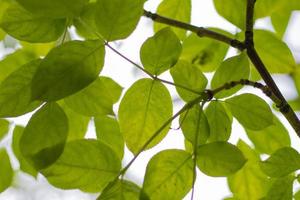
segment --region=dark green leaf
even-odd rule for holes
[[[233,175],[228,177],[228,184],[230,189],[233,193],[236,199],[251,200],[256,200],[260,199],[265,196],[270,185],[270,181],[266,175],[262,172],[259,166],[259,159],[260,161],[259,155],[244,142],[240,140],[237,146],[243,153],[247,160],[246,164],[236,173]]]
[[[207,118],[209,124],[210,130],[210,134],[209,141],[213,142],[216,141],[227,141],[229,138],[231,134],[231,125],[232,123],[224,107],[220,102],[216,101],[212,101],[208,106],[205,111],[205,114]]]
[[[193,173],[193,163],[190,154],[182,150],[174,150],[166,150],[159,153],[154,156],[149,162],[147,166],[143,187],[143,191],[149,196],[149,199],[162,200],[166,200],[183,199],[192,187]]]
[[[20,150],[27,161],[37,169],[42,169],[50,165],[58,159],[62,152],[67,139],[68,129],[68,121],[67,117],[62,109],[55,103],[46,104],[33,115],[28,123],[20,140]]]
[[[140,51],[140,55],[142,63],[145,69],[154,75],[159,75],[165,71],[169,69],[174,65],[175,65],[180,55],[182,47],[180,41],[174,33],[170,28],[164,28],[155,34],[154,36],[147,39],[142,46]]]
[[[269,190],[265,199],[266,200],[292,200],[293,198],[293,187],[294,177],[292,176],[286,176],[288,177],[284,177],[276,179]]]
[[[206,78],[199,68],[198,68],[194,65],[184,60],[179,60],[175,66],[171,68],[170,72],[175,83],[176,84],[191,89],[200,93],[201,92],[205,89],[207,84],[207,80]],[[183,100],[187,102],[194,100],[195,98],[199,96],[199,94],[192,93],[192,92],[178,86],[177,85],[176,89],[178,93]]]
[[[278,119],[278,118],[274,116],[274,124],[266,128],[259,131],[246,130],[248,136],[255,146],[256,149],[258,150],[262,153],[271,154],[277,150],[283,147],[290,146],[291,141],[290,140],[289,134],[287,130],[283,125]]]
[[[264,100],[255,95],[251,94],[243,94],[231,98],[226,100],[226,104],[230,109],[234,117],[246,128],[252,130],[261,130],[273,124],[273,115],[271,110]]]
[[[140,192],[141,189],[137,185],[132,182],[125,180],[119,180],[115,182],[110,184],[105,188],[101,194],[97,199],[98,200],[139,200]]]
[[[245,158],[242,152],[235,146],[229,143],[225,142],[215,142],[203,145],[198,148],[197,161],[197,165],[202,172],[209,176],[218,177],[224,176],[228,176],[235,173],[244,166],[247,160]]]
[[[74,140],[66,144],[64,151],[58,160],[54,164],[47,168],[42,171],[42,173],[47,179],[50,183],[56,187],[63,189],[79,189],[86,192],[98,192],[102,190],[110,181],[116,177],[119,172],[121,165],[120,160],[114,152],[107,146],[99,141],[95,140]]]
[[[205,144],[210,134],[210,128],[206,117],[203,111],[199,105],[195,105],[190,109],[180,115],[180,123],[182,131],[186,139],[190,141],[193,145],[196,144],[196,137],[198,137],[197,145]],[[199,134],[198,135],[198,136],[195,135]]]
[[[4,119],[0,119],[0,141],[6,136],[9,130],[9,125],[10,125],[9,121],[8,121]]]
[[[31,88],[31,82],[37,70],[41,60],[35,60],[24,65],[8,76],[0,85],[0,117],[16,117],[22,115],[35,109],[42,103],[38,101],[32,101],[31,97],[32,93]]]
[[[111,147],[119,157],[121,159],[123,158],[124,150],[124,140],[122,134],[121,134],[118,121],[116,119],[106,116],[102,116],[94,119],[95,127],[96,129],[97,139]]]
[[[141,148],[151,137],[168,119],[172,117],[172,101],[169,93],[166,87],[160,82],[149,79],[141,79],[133,84],[126,93],[121,102],[119,109],[119,116],[120,128],[125,140],[128,147],[133,153],[137,153]],[[160,133],[146,148],[150,148],[154,146],[162,140],[169,130],[169,126],[166,126]]]
[[[96,12],[95,16],[97,29],[100,33],[106,40],[110,41],[127,38],[134,30],[139,20],[143,13],[143,5],[146,0],[98,0],[96,7]]]
[[[7,189],[7,188],[11,186],[13,179],[13,170],[10,161],[9,157],[5,149],[0,149],[0,159],[1,163],[0,172],[0,193],[1,193]]]
[[[17,5],[13,5],[8,8],[0,21],[0,27],[10,35],[19,40],[31,42],[48,42],[57,40],[64,31],[66,27],[66,19],[52,19],[47,16],[37,16],[25,10]]]
[[[300,168],[300,156],[298,152],[294,149],[289,147],[285,147],[278,150],[274,153],[266,160],[261,163],[261,168],[264,172],[266,174],[271,177],[280,177],[285,176],[295,171]]]
[[[34,0],[17,0],[18,3],[31,12],[35,14],[44,16],[60,18],[63,17],[74,17],[79,16],[79,15],[83,8],[85,4],[87,4],[89,0],[71,0],[73,1],[67,0],[44,0],[40,1]]]
[[[190,62],[194,64],[199,67],[204,72],[209,72],[213,71],[220,65],[224,58],[228,50],[228,45],[219,42],[211,39],[210,38],[200,37],[195,34],[191,34],[184,40],[183,44],[183,48],[181,56],[181,58]],[[222,30],[214,28],[209,28],[212,30],[232,37],[230,34]]]
[[[94,41],[88,40],[86,41],[74,41],[68,42],[51,50],[50,52],[41,63],[32,81],[32,95],[33,99],[38,99],[46,101],[54,101],[73,94],[86,87],[95,80],[102,69],[104,61],[104,46],[100,41],[96,40]]]
[[[66,105],[76,112],[83,115],[88,116],[98,116],[110,114],[113,114],[113,105],[119,100],[122,91],[122,87],[112,79],[108,77],[100,77],[97,79],[87,87],[79,92],[73,95],[66,98],[65,101]]]
[[[275,34],[271,32],[263,30],[255,30],[254,32],[254,36],[255,48],[256,48],[259,55],[265,64],[268,69],[271,73],[287,73],[292,72],[295,68],[296,64],[292,54],[290,50],[286,44],[284,42],[277,38]]]
[[[191,18],[191,0],[163,0],[160,4],[157,9],[157,13],[162,15],[162,16],[188,23],[190,22]],[[179,38],[182,40],[186,37],[186,31],[184,30],[172,27],[172,28]],[[156,32],[165,27],[167,26],[161,23],[154,23],[154,31]]]
[[[223,62],[221,64],[219,67],[216,71],[211,82],[211,85],[212,89],[215,89],[222,86],[227,83],[229,83],[232,81],[238,81],[242,79],[248,79],[250,74],[250,69],[248,59],[246,55],[247,54],[240,54],[240,55],[229,58]],[[216,94],[215,97],[219,98],[223,98],[231,95],[235,93],[240,89],[243,87],[241,86],[235,86],[235,87],[229,90],[222,91]]]
[[[24,172],[33,176],[33,177],[37,177],[37,173],[38,173],[34,168],[34,167],[29,164],[26,160],[22,154],[20,150],[20,140],[22,136],[24,131],[24,127],[20,126],[16,126],[14,129],[13,133],[12,148],[14,154],[18,160],[19,161],[20,169]]]

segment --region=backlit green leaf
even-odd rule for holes
[[[146,0],[98,0],[96,6],[96,12],[95,16],[97,29],[100,33],[106,40],[110,41],[127,38],[134,30],[139,20],[143,13],[143,5]]]
[[[75,140],[70,142],[66,144],[64,151],[57,161],[52,165],[46,169],[42,170],[42,174],[46,177],[49,182],[56,187],[63,189],[79,189],[86,192],[98,192],[102,190],[110,181],[116,177],[119,172],[121,165],[120,160],[114,152],[107,146],[99,141],[89,139],[91,140]]]
[[[123,134],[125,140],[128,147],[133,153],[137,153],[141,148],[151,137],[168,119],[172,117],[172,101],[169,93],[165,86],[160,82],[149,79],[141,79],[133,84],[126,93],[121,102],[119,109],[119,120],[121,133]],[[146,148],[151,148],[162,140],[169,130],[169,126],[167,126],[161,132]]]
[[[122,87],[112,79],[108,77],[100,77],[97,79],[87,87],[79,92],[73,95],[66,98],[65,102],[71,109],[80,114],[87,116],[98,116],[110,114],[113,114],[113,104],[117,102],[119,99],[122,91]]]
[[[182,47],[180,41],[174,33],[170,28],[164,28],[158,32],[152,37],[148,38],[144,43],[141,48],[140,53],[141,60],[143,65],[146,70],[155,75],[159,75],[170,68],[175,65],[180,55]]]
[[[102,116],[94,119],[95,127],[96,129],[97,139],[111,147],[119,157],[121,159],[123,158],[124,150],[124,140],[122,134],[121,134],[118,121],[116,119],[106,116]]]
[[[9,75],[0,85],[0,117],[14,117],[22,115],[35,109],[41,104],[39,101],[32,101],[31,98],[32,93],[31,88],[31,82],[36,72],[38,67],[42,60],[36,60],[26,64],[22,66],[14,72]]]
[[[190,34],[183,42],[183,48],[181,56],[181,59],[183,59],[188,61],[194,64],[198,67],[204,72],[209,72],[213,71],[220,65],[224,58],[228,50],[228,45],[219,42],[211,39],[210,38],[200,37],[195,34]],[[209,28],[212,30],[226,35],[231,36],[230,34],[222,30],[214,28]]]
[[[20,67],[25,64],[34,59],[35,59],[35,55],[30,52],[22,50],[18,50],[11,54],[9,54],[0,61],[0,82],[2,82],[7,76]]]
[[[0,159],[1,163],[0,172],[0,193],[1,193],[7,189],[7,188],[11,186],[13,179],[13,170],[10,161],[9,157],[5,149],[0,149]]]
[[[274,124],[266,128],[259,131],[246,130],[248,136],[255,146],[255,148],[261,152],[262,153],[271,154],[277,150],[283,147],[290,146],[291,141],[290,140],[289,134],[287,130],[279,120],[274,115]]]
[[[9,130],[9,125],[10,125],[9,121],[8,121],[4,119],[0,119],[0,141],[5,137]]]
[[[194,90],[192,91],[203,92],[206,87],[207,83],[208,82],[206,78],[199,68],[198,68],[194,65],[184,60],[179,60],[175,66],[171,68],[170,72],[175,83],[175,84],[180,85],[176,87],[176,89],[179,95],[183,100],[187,102],[191,101],[200,95],[198,94],[192,93],[192,92],[180,87],[181,86],[185,86],[183,87],[188,88]]]
[[[66,27],[66,19],[52,19],[47,16],[37,16],[25,10],[21,7],[17,5],[13,5],[7,9],[5,13],[0,21],[0,27],[10,35],[19,40],[31,42],[48,42],[57,40],[64,31]]]
[[[141,189],[137,185],[132,182],[125,180],[119,180],[115,182],[110,184],[105,188],[101,194],[97,199],[98,200],[139,200],[140,192]]]
[[[293,198],[293,187],[294,177],[292,176],[287,176],[285,177],[279,178],[275,180],[268,192],[266,197],[265,200],[292,200]]]
[[[104,46],[100,41],[96,40],[92,41],[89,40],[85,41],[74,41],[68,42],[51,50],[41,63],[32,81],[32,95],[33,99],[38,99],[46,101],[55,101],[75,93],[86,87],[96,79],[102,69],[104,61]]]
[[[21,170],[26,173],[32,175],[33,177],[37,177],[37,173],[38,173],[34,168],[34,167],[29,164],[26,160],[22,154],[20,150],[20,140],[24,131],[24,127],[20,126],[16,126],[14,129],[13,134],[12,145],[12,149],[14,154],[18,160],[19,161],[20,169]]]
[[[227,106],[229,106],[230,109],[234,117],[246,128],[252,130],[261,130],[273,124],[273,115],[271,110],[264,100],[257,96],[252,94],[244,94],[236,96],[235,96],[225,101]]]
[[[88,0],[71,0],[73,1],[65,0],[44,0],[40,1],[32,0],[17,0],[17,2],[29,11],[35,14],[40,15],[59,18],[64,17],[74,17],[79,16],[79,15],[82,10],[84,6],[84,5],[88,3]]]
[[[265,174],[266,174],[271,177],[280,177],[285,176],[295,171],[300,168],[300,156],[298,152],[294,149],[289,147],[285,147],[280,149],[275,152],[266,160],[261,163],[261,167]]]
[[[231,125],[232,123],[224,107],[220,102],[216,101],[212,101],[208,106],[205,111],[205,114],[207,118],[209,124],[210,130],[210,134],[209,141],[213,142],[216,141],[227,141],[229,138],[231,134]]]
[[[250,74],[250,69],[248,59],[245,54],[240,54],[240,55],[229,58],[223,62],[222,63],[216,71],[213,77],[211,84],[212,89],[215,89],[222,86],[227,83],[229,83],[232,81],[238,81],[242,79],[248,79]],[[235,86],[235,87],[229,90],[222,91],[215,95],[217,98],[221,98],[229,96],[235,93],[240,89],[243,87],[241,86]]]
[[[186,139],[190,141],[192,144],[196,144],[196,137],[198,137],[198,141],[197,143],[198,145],[205,144],[210,134],[210,128],[206,117],[203,111],[199,105],[195,105],[190,109],[180,115],[180,122],[182,131]],[[198,136],[195,135],[199,134],[198,135]]]
[[[246,164],[236,173],[233,175],[228,177],[228,184],[230,189],[236,198],[236,199],[251,200],[256,200],[260,199],[265,196],[270,185],[270,181],[266,175],[262,172],[259,166],[259,155],[244,142],[240,140],[237,145],[239,149],[240,149],[247,160]]]
[[[277,38],[275,34],[271,32],[263,30],[255,30],[254,32],[254,36],[255,48],[256,48],[259,55],[265,64],[268,69],[271,73],[288,73],[293,71],[296,65],[292,54],[290,50],[286,44],[284,42]]]
[[[146,173],[144,179],[143,190],[149,197],[149,199],[162,200],[166,200],[183,199],[192,187],[193,173],[193,162],[190,154],[182,150],[167,150],[160,152],[153,157],[149,162],[147,166]]]
[[[163,0],[160,4],[157,9],[157,13],[162,15],[162,16],[170,18],[176,20],[188,23],[190,23],[191,17],[191,0]],[[172,28],[179,38],[182,40],[186,37],[186,31],[184,30],[172,27]],[[167,26],[161,23],[154,23],[154,31],[156,32],[160,30],[165,27]]]
[[[201,171],[205,174],[209,176],[217,177],[228,176],[235,173],[240,169],[241,169],[246,162],[245,158],[241,151],[235,146],[229,143],[225,142],[214,142],[208,144],[202,145],[198,148],[197,161],[197,165]]]
[[[55,103],[46,104],[33,115],[28,123],[20,140],[20,150],[27,161],[37,169],[42,169],[50,165],[55,162],[62,152],[67,138],[68,130],[68,121],[67,117],[62,109]]]

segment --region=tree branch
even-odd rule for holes
[[[295,113],[289,105],[277,86],[275,82],[270,74],[266,68],[263,62],[255,49],[254,45],[253,34],[254,16],[254,12],[255,0],[247,0],[246,24],[245,40],[245,44],[248,56],[266,84],[275,96],[272,99],[281,112],[289,122],[291,126],[292,126],[299,137],[300,137],[300,122],[298,118]]]
[[[231,46],[238,49],[242,51],[246,48],[245,47],[244,43],[238,40],[229,37],[220,33],[207,29],[203,27],[199,27],[186,23],[172,19],[158,15],[159,14],[149,12],[149,11],[144,10],[144,16],[149,18],[156,22],[169,25],[175,27],[186,30],[196,33],[199,37],[206,37],[214,39],[230,45]]]

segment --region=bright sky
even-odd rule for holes
[[[14,187],[9,189],[0,195],[0,200],[86,200],[95,199],[96,195],[85,194],[78,191],[64,191],[51,187],[42,176],[39,176],[37,181],[26,175],[18,173],[15,179]],[[146,77],[143,73],[134,69],[132,65],[127,62],[107,49],[106,61],[102,75],[106,75],[111,77],[122,85],[126,90],[136,80],[142,77]],[[183,148],[183,137],[180,131],[170,131],[167,137],[156,147],[143,153],[136,161],[128,171],[127,177],[134,181],[141,186],[147,162],[152,156],[163,149],[178,148]],[[217,14],[213,6],[212,0],[193,0],[193,8],[192,23],[199,26],[210,27],[218,27],[234,33],[236,28]],[[152,36],[152,22],[148,19],[142,18],[136,31],[127,39],[114,44],[122,53],[139,64],[139,49],[146,38]],[[196,199],[209,200],[219,200],[230,194],[225,178],[214,178],[208,177],[200,172],[197,174],[196,191]],[[297,60],[300,61],[300,28],[300,13],[295,12],[287,33],[285,37],[288,44],[292,49],[299,49],[295,51],[298,55]],[[295,89],[291,80],[285,77],[280,76],[276,76],[276,80],[286,83],[280,87],[284,95],[289,98],[296,97]],[[235,143],[239,137],[251,144],[239,124],[235,122],[233,128],[233,133],[230,142]],[[155,12],[160,0],[149,0],[145,5],[145,9]],[[272,29],[269,19],[259,20],[255,27]],[[300,142],[290,127],[288,126],[294,146],[299,150]],[[16,123],[25,125],[30,115],[16,119]],[[93,125],[91,123],[88,133],[88,137],[95,137]],[[132,157],[131,153],[126,150],[124,164],[128,162]],[[11,138],[6,138],[0,145],[10,146]],[[175,98],[176,97],[174,88],[167,86]],[[166,73],[162,75],[164,79],[170,79],[170,75]],[[175,112],[183,105],[180,103],[175,105]],[[16,160],[12,160],[16,169],[18,166]],[[257,92],[253,90],[243,90],[243,92]],[[178,127],[178,123],[174,122],[172,127]],[[234,51],[230,51],[230,56]],[[284,119],[284,124],[288,124]],[[188,195],[185,199],[190,199]]]

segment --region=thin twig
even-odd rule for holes
[[[231,46],[238,49],[242,51],[243,49],[244,51],[245,47],[244,43],[236,39],[234,39],[220,33],[201,27],[196,26],[186,23],[169,18],[144,10],[144,16],[151,19],[156,22],[165,24],[182,29],[190,31],[195,33],[200,37],[206,37],[214,39],[230,45]]]

